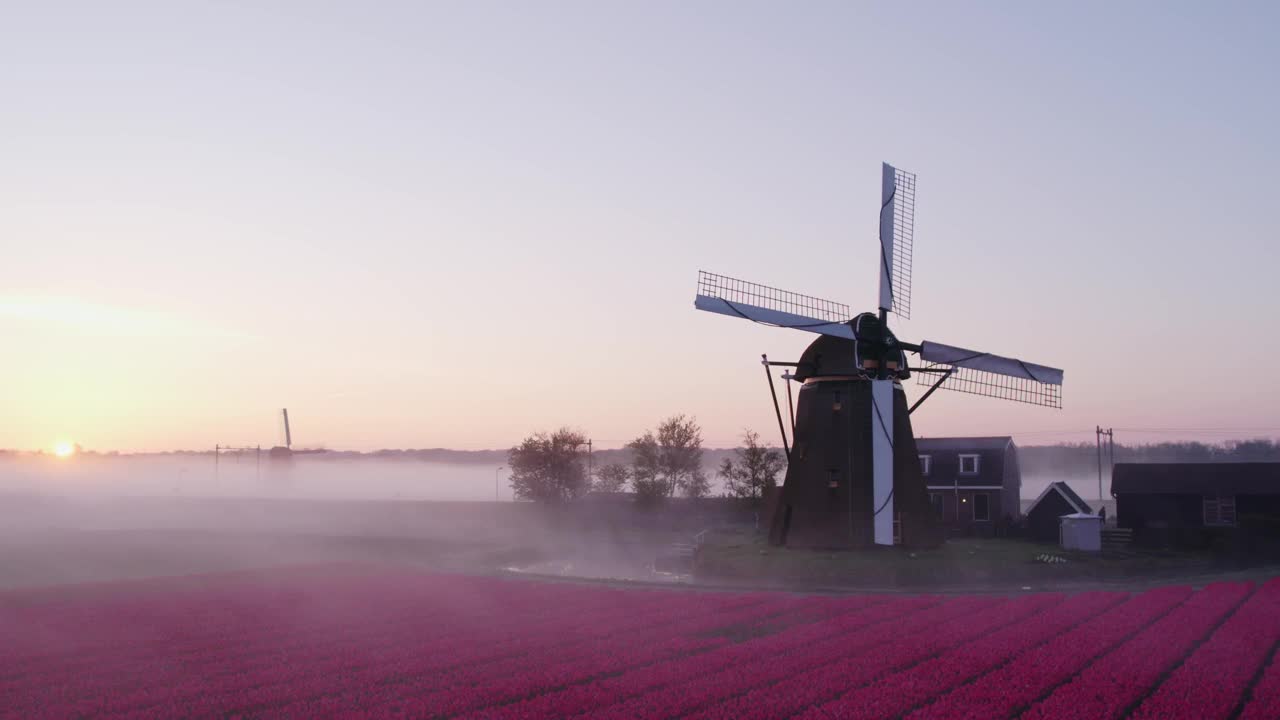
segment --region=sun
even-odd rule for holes
[[[75,447],[72,443],[64,441],[60,441],[54,444],[54,454],[60,458],[67,458],[71,456],[75,453]]]

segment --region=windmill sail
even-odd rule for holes
[[[927,362],[974,369],[1007,376],[1032,380],[1040,383],[1062,385],[1064,374],[1062,370],[983,352],[971,350],[929,341],[921,343],[920,357]]]
[[[882,204],[880,213],[879,230],[881,250],[880,259],[880,291],[879,306],[882,310],[891,311],[905,319],[910,319],[916,175],[882,163]]]
[[[838,303],[699,270],[695,309],[746,319],[762,324],[800,330],[850,339],[856,339],[848,323],[851,317],[848,306]]]
[[[927,364],[924,369],[952,368],[953,372],[939,387],[945,389],[1061,409],[1061,388],[1065,374],[1059,369],[977,351],[927,341],[921,344],[920,356]],[[917,375],[919,384],[932,385],[936,380],[927,373]]]

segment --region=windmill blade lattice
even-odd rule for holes
[[[764,324],[853,339],[853,333],[848,323],[851,317],[848,305],[699,270],[695,308],[702,310],[745,319]]]
[[[938,388],[943,389],[1058,409],[1062,408],[1061,384],[1045,383],[1030,379],[940,363],[927,363],[922,370],[952,371]],[[940,375],[936,373],[916,371],[917,385],[931,386],[938,382]]]
[[[886,259],[891,282],[892,306],[887,309],[905,319],[910,319],[911,304],[914,225],[916,189],[916,175],[895,167],[887,166],[893,173],[894,191],[890,199],[892,206],[886,209],[891,216],[892,228],[892,257]]]

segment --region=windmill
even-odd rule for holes
[[[789,379],[802,383],[796,403],[786,477],[773,512],[769,538],[773,544],[809,547],[860,547],[896,544],[930,546],[942,540],[928,500],[909,415],[938,388],[1051,407],[1060,408],[1063,370],[926,340],[917,344],[900,341],[888,327],[889,312],[909,320],[916,177],[884,163],[879,228],[880,255],[878,313],[851,314],[847,305],[700,271],[695,308],[772,326],[818,333],[798,362],[764,362],[766,366],[781,365],[795,368]],[[902,383],[913,374],[929,389],[908,409]],[[911,368],[906,353],[917,355],[921,363]],[[774,396],[780,427],[784,425]]]

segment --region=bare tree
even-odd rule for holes
[[[521,444],[509,451],[510,483],[516,498],[548,502],[566,502],[579,496],[587,490],[589,482],[584,465],[584,447],[588,441],[582,433],[566,427],[552,433],[538,432],[524,439]]]
[[[631,477],[631,472],[626,465],[619,463],[612,463],[603,466],[596,470],[596,476],[593,489],[600,492],[620,492],[625,488]]]
[[[702,445],[701,430],[695,420],[682,415],[675,415],[660,423],[656,432],[648,431],[627,445],[633,452],[632,483],[638,495],[666,498],[672,497],[681,492],[689,497],[703,497],[709,493],[710,484],[702,467]]]
[[[630,474],[631,483],[641,504],[656,504],[668,497],[668,484],[663,480],[661,472],[660,450],[657,439],[651,431],[646,431],[644,435],[630,442],[627,446],[632,452],[632,464]]]
[[[710,485],[702,466],[702,444],[701,429],[694,418],[687,418],[683,415],[676,415],[660,423],[657,432],[657,440],[660,452],[659,463],[663,477],[669,484],[669,496],[674,496],[677,491],[682,491],[687,497],[702,497],[708,494]]]
[[[718,476],[724,479],[729,493],[735,497],[755,499],[762,498],[766,489],[776,486],[776,476],[785,467],[785,461],[781,453],[776,449],[762,445],[758,433],[747,429],[743,435],[743,444],[734,451],[736,458],[724,458],[718,470]]]

